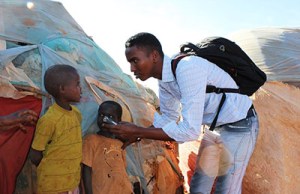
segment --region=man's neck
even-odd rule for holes
[[[162,75],[164,56],[161,58],[159,58],[159,59],[155,65],[155,73],[153,77],[157,79],[162,80]]]

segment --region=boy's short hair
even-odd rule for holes
[[[46,91],[50,94],[55,98],[57,98],[59,95],[59,87],[67,84],[72,76],[78,74],[76,69],[73,67],[69,65],[62,64],[59,64],[52,66],[47,69],[44,76],[44,84]]]
[[[159,40],[152,34],[145,32],[141,32],[131,37],[127,40],[125,44],[125,48],[133,47],[134,46],[139,47],[143,47],[147,49],[149,53],[153,51],[154,50],[158,51],[159,55],[163,57],[164,54],[163,53],[161,44]]]
[[[122,108],[120,104],[114,101],[105,101],[99,105],[98,113],[98,117],[99,115],[100,110],[108,107],[109,108],[113,109],[116,113],[119,119],[121,120],[122,114]]]

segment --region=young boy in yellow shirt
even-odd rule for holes
[[[67,65],[54,65],[45,72],[44,80],[45,90],[54,97],[55,102],[38,121],[30,155],[31,160],[37,167],[37,178],[38,194],[45,193],[65,194],[66,193],[79,193],[78,185],[79,187],[81,169],[80,165],[82,158],[82,152],[81,115],[80,111],[74,106],[69,103],[74,102],[79,102],[81,97],[81,92],[80,79],[79,75],[74,67]]]

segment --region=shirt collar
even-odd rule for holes
[[[72,109],[71,110],[67,110],[63,108],[60,106],[55,102],[53,105],[53,108],[58,111],[64,114],[72,114],[73,110],[74,110],[74,106],[70,105]]]
[[[175,80],[174,76],[171,69],[171,60],[168,56],[164,55],[163,65],[162,76],[162,80],[160,81],[165,82],[170,82]]]

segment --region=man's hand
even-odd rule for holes
[[[138,135],[140,131],[142,128],[135,125],[131,123],[125,122],[121,122],[117,124],[119,125],[112,125],[103,123],[102,125],[102,129],[105,131],[115,134],[117,138],[124,142],[123,143],[122,149],[124,149],[129,145],[132,143],[139,141],[140,139]]]
[[[35,125],[38,119],[38,117],[37,113],[31,110],[23,110],[11,114],[7,116],[0,116],[0,130],[3,130],[14,129],[18,128],[26,132],[26,128],[25,126],[31,125]]]
[[[101,129],[108,132],[115,134],[117,138],[118,138],[124,142],[123,146],[122,147],[123,149],[130,144],[134,142],[138,141],[142,138],[157,140],[166,141],[174,141],[174,139],[170,138],[163,130],[162,128],[149,127],[147,128],[137,126],[131,123],[125,122],[121,122],[117,125],[103,124],[102,125]]]
[[[141,140],[141,138],[136,138],[134,137],[123,141],[123,144],[121,148],[124,149],[129,145],[132,143],[137,142]]]

